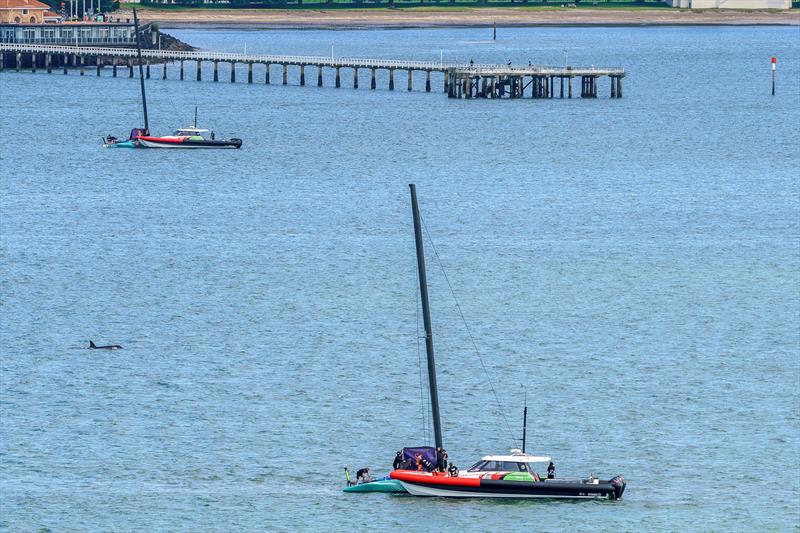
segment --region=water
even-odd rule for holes
[[[100,137],[141,125],[137,83],[124,77],[1,73],[2,351],[0,529],[12,531],[303,530],[336,531],[367,525],[382,530],[739,530],[784,531],[800,528],[800,293],[797,126],[800,122],[800,30],[794,27],[502,29],[495,45],[485,29],[378,31],[173,31],[194,45],[220,50],[329,55],[347,55],[558,64],[593,64],[628,68],[623,100],[609,100],[606,80],[598,100],[452,101],[437,93],[389,91],[384,73],[378,91],[353,90],[343,70],[343,88],[292,87],[254,85],[221,83],[169,80],[148,82],[152,130],[159,132],[190,124],[197,103],[202,125],[246,140],[240,152],[103,151]],[[486,453],[506,451],[520,435],[525,385],[530,409],[529,450],[553,455],[560,475],[625,474],[629,484],[623,501],[612,503],[456,501],[342,493],[342,464],[383,472],[400,446],[423,443],[415,307],[416,277],[407,183],[417,183],[422,212],[500,400],[500,410],[429,245],[428,261],[446,449],[462,468]],[[779,56],[778,95],[770,97],[769,56]],[[125,345],[115,352],[85,351],[88,339]]]

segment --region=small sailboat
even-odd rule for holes
[[[197,110],[195,106],[195,122],[193,128],[179,128],[172,135],[162,136],[154,136],[150,133],[147,109],[142,56],[137,13],[134,7],[133,12],[136,40],[140,85],[144,123],[144,128],[133,128],[127,139],[119,139],[111,135],[103,139],[104,147],[128,148],[241,148],[242,140],[237,138],[225,139],[216,139],[214,132],[210,132],[210,138],[205,137],[209,130],[197,128]]]
[[[524,414],[522,449],[512,449],[510,453],[485,455],[465,471],[461,471],[453,465],[446,469],[444,456],[439,453],[443,450],[437,381],[421,224],[415,187],[412,183],[410,187],[420,291],[423,315],[432,418],[434,433],[435,447],[405,448],[398,453],[398,462],[388,478],[399,483],[411,495],[465,498],[531,498],[606,499],[615,500],[621,498],[626,486],[624,478],[620,475],[604,481],[591,474],[585,478],[541,478],[535,469],[535,465],[552,461],[550,456],[529,454],[525,452],[527,417],[527,405]],[[396,487],[384,484],[369,492],[396,492]],[[357,492],[367,492],[365,483],[364,488]]]

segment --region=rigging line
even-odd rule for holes
[[[451,284],[430,233],[427,228],[424,218],[420,215],[420,219],[437,261],[444,276],[449,288],[465,328],[467,332],[476,354],[478,357],[501,414],[513,442],[520,440],[515,438],[512,430],[492,382],[491,377],[481,356],[478,348],[464,315],[457,297]]]

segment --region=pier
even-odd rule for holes
[[[345,85],[341,71],[351,72],[352,88],[359,89],[359,72],[367,72],[369,90],[378,89],[378,71],[388,72],[388,90],[414,90],[414,75],[424,76],[424,92],[431,92],[435,83],[450,98],[458,99],[531,98],[598,98],[600,80],[609,79],[609,98],[622,98],[623,68],[519,66],[446,62],[279,55],[252,55],[198,51],[142,50],[146,78],[150,78],[153,65],[161,79],[168,79],[168,69],[178,69],[178,79],[203,80],[204,64],[212,66],[212,81],[220,81],[220,63],[227,64],[231,84],[236,82],[237,64],[246,70],[246,82],[251,84],[261,80],[267,85],[273,82],[272,74],[276,69],[280,74],[280,84],[288,85],[288,68],[298,69],[299,85],[306,86],[308,69],[316,70],[316,86],[323,87],[323,68],[334,72],[334,87],[340,88]],[[92,47],[11,43],[0,43],[0,70],[42,69],[50,73],[55,69],[62,69],[66,75],[71,67],[84,75],[87,68],[93,67],[98,77],[106,66],[111,68],[112,76],[117,77],[119,68],[127,77],[133,77],[136,60],[136,48]],[[580,89],[573,92],[573,84]]]

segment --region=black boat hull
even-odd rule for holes
[[[422,496],[473,498],[541,498],[564,499],[603,499],[616,500],[622,497],[626,484],[621,475],[610,480],[591,482],[586,480],[576,481],[570,481],[548,480],[540,482],[494,480],[490,479],[481,479],[479,484],[437,483],[421,483],[402,479],[403,486],[411,495]]]

